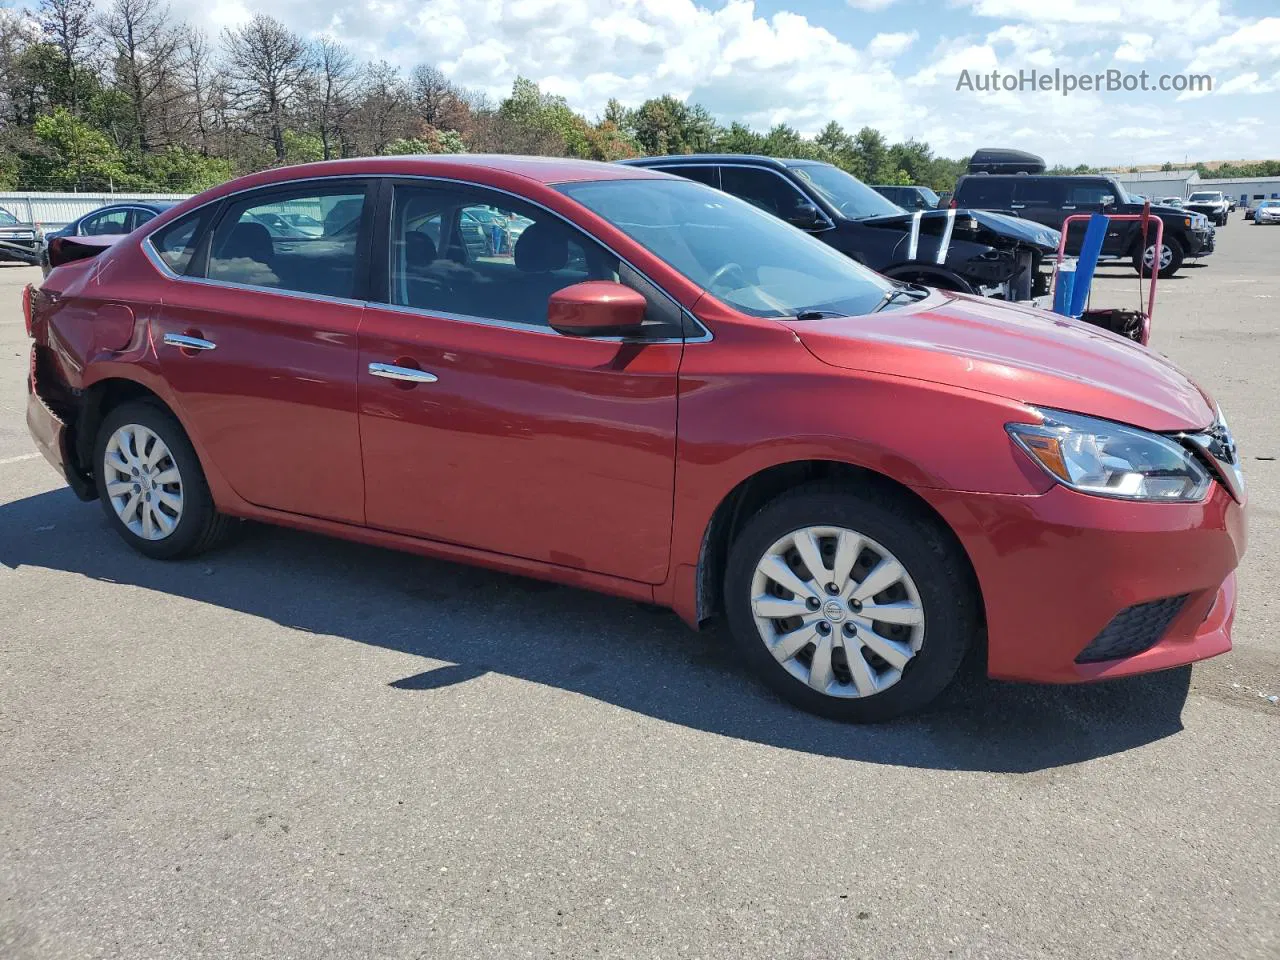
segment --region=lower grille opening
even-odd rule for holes
[[[1153,647],[1162,637],[1185,603],[1187,594],[1130,606],[1116,615],[1075,659],[1076,664],[1091,663],[1133,656]]]

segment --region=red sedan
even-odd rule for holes
[[[496,568],[673,607],[692,626],[723,615],[741,655],[775,691],[808,710],[850,720],[878,720],[926,705],[952,680],[965,653],[985,635],[988,670],[995,677],[1054,682],[1089,681],[1181,665],[1229,650],[1237,565],[1245,547],[1244,488],[1233,442],[1220,413],[1199,388],[1162,356],[1093,328],[1040,311],[890,282],[770,215],[698,183],[634,167],[510,156],[359,159],[264,172],[227,184],[176,207],[97,255],[60,266],[26,300],[32,349],[28,422],[37,443],[82,499],[100,499],[109,522],[132,546],[155,559],[181,558],[213,546],[233,518],[249,518]],[[474,223],[520,223],[514,242],[497,251]]]

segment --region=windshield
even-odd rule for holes
[[[1209,192],[1192,193],[1189,199],[1192,202],[1216,202],[1221,200],[1221,193]]]
[[[903,214],[905,210],[843,170],[827,164],[807,163],[791,165],[789,169],[843,217],[851,219]]]
[[[702,288],[743,313],[758,317],[785,318],[816,310],[845,316],[867,313],[876,308],[897,285],[853,261],[816,238],[739,199],[692,181],[648,179],[566,183],[556,188],[613,225]]]
[[[0,226],[7,226],[16,225],[20,222],[14,215],[4,208],[0,207]]]

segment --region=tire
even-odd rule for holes
[[[949,531],[904,498],[872,489],[854,491],[842,484],[816,483],[798,488],[768,503],[745,524],[730,547],[724,582],[724,605],[735,648],[763,682],[783,698],[806,711],[844,722],[879,722],[925,708],[951,683],[980,627],[980,599],[965,557]],[[853,592],[847,603],[819,587],[816,610],[796,592],[783,589],[758,568],[778,559],[779,544],[817,527],[826,575],[839,567],[838,553],[828,552],[840,530],[856,533],[864,543],[845,589]],[[854,609],[858,584],[867,584],[872,570],[885,562],[885,550],[907,574]],[[922,614],[919,626],[882,623],[869,612],[888,602],[918,609]],[[757,610],[773,611],[773,603],[803,608],[806,621],[757,619]],[[896,657],[915,649],[900,669],[871,650],[864,627],[871,618],[877,647]],[[873,677],[867,692],[859,694],[846,639],[863,662],[862,678]],[[824,690],[814,689],[814,656],[831,657]],[[775,654],[767,643],[793,647],[804,630],[816,640],[793,655]],[[827,609],[844,603],[842,620],[827,620],[840,612]],[[807,565],[792,574],[808,583]],[[891,633],[900,639],[886,645],[883,633]],[[814,634],[827,619],[826,635]],[[818,643],[825,641],[827,653],[820,654]],[[771,606],[756,607],[760,599]]]
[[[100,425],[94,446],[93,470],[98,496],[109,522],[129,545],[142,554],[155,559],[174,560],[194,556],[215,546],[225,536],[231,519],[216,511],[199,459],[179,422],[165,409],[150,402],[129,402],[109,412]],[[158,452],[152,437],[157,438],[168,452],[151,466],[150,478],[177,475],[177,480],[155,485],[146,476],[133,483],[132,469],[146,469],[136,449],[140,441],[146,454]],[[155,496],[155,510],[147,517],[149,499],[140,499],[128,523],[117,510],[117,503],[126,507],[136,492],[139,498]],[[107,464],[109,449],[114,462],[125,466],[114,468]],[[163,521],[162,517],[172,522],[172,529],[163,533]],[[169,504],[178,499],[181,509],[176,511]],[[119,433],[124,428],[135,428],[126,434]],[[120,495],[113,498],[111,487]],[[146,526],[134,529],[145,520]],[[154,537],[146,536],[149,528]]]
[[[1163,246],[1169,249],[1170,255],[1169,263],[1159,271],[1159,279],[1167,279],[1176,274],[1183,264],[1185,254],[1179,240],[1175,237],[1168,237],[1164,242]],[[1143,262],[1143,251],[1139,249],[1134,252],[1132,259],[1133,268],[1144,278],[1149,277],[1150,272]],[[1154,246],[1154,240],[1147,246],[1150,251]]]

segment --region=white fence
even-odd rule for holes
[[[180,201],[188,198],[192,194],[126,193],[57,193],[35,192],[2,192],[0,196],[0,206],[7,210],[24,223],[36,223],[45,228],[59,228],[104,205],[132,201]]]

